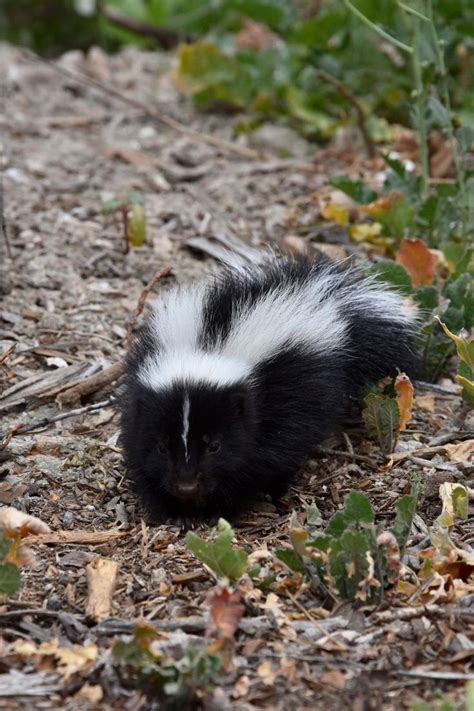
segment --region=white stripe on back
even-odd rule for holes
[[[341,273],[335,272],[329,267],[299,284],[278,285],[251,304],[243,304],[233,317],[230,333],[208,352],[199,347],[199,337],[203,327],[207,285],[203,284],[177,289],[165,295],[155,305],[151,319],[152,331],[157,343],[157,352],[146,358],[139,372],[139,379],[152,390],[166,388],[175,383],[209,383],[218,386],[227,386],[249,378],[257,365],[285,348],[298,346],[309,351],[330,355],[344,347],[348,336],[348,314],[356,312],[409,325],[414,323],[416,315],[405,303],[401,295],[389,291],[381,284],[370,278],[356,284],[352,283],[350,270]],[[186,401],[183,407],[183,427],[185,424]]]

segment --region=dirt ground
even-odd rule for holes
[[[320,221],[319,199],[329,174],[351,169],[356,159],[347,146],[318,151],[295,135],[281,152],[281,135],[234,138],[239,117],[199,114],[171,83],[166,56],[128,49],[115,56],[68,54],[55,65],[108,84],[188,127],[180,132],[155,120],[143,110],[4,45],[0,58],[4,73],[1,149],[5,214],[13,260],[4,259],[0,320],[0,428],[4,435],[15,425],[49,420],[47,425],[13,437],[0,453],[0,505],[13,506],[44,521],[52,529],[51,541],[33,545],[37,566],[24,568],[21,592],[1,605],[0,709],[125,709],[156,708],[139,690],[128,687],[109,661],[113,641],[131,630],[131,622],[144,618],[161,628],[164,644],[184,649],[203,636],[207,593],[215,586],[212,577],[184,547],[184,533],[176,526],[151,527],[142,517],[126,480],[118,437],[119,419],[112,405],[113,385],[60,408],[56,398],[70,386],[123,358],[128,327],[144,288],[155,272],[170,264],[173,273],[159,282],[154,291],[219,268],[219,262],[197,249],[234,234],[250,246],[317,244],[338,257],[354,251],[342,229]],[[265,592],[247,607],[236,641],[232,666],[205,699],[208,709],[408,709],[423,699],[435,706],[440,695],[460,705],[467,678],[472,677],[474,590],[452,605],[435,596],[427,609],[415,598],[408,605],[377,611],[333,605],[293,581],[277,566],[276,593],[269,599]],[[398,447],[406,455],[387,467],[375,446],[366,440],[362,425],[356,420],[312,458],[278,508],[262,499],[234,524],[239,544],[268,561],[274,548],[287,546],[290,514],[316,501],[325,521],[341,507],[346,492],[353,488],[368,493],[381,521],[393,515],[393,502],[409,490],[413,474],[421,475],[425,489],[410,541],[409,552],[428,546],[428,527],[440,512],[439,485],[444,481],[472,481],[472,465],[450,455],[449,444],[466,440],[473,428],[449,377],[437,387],[419,386],[414,416]],[[88,597],[86,567],[97,555],[120,563],[110,619],[96,623],[84,616]],[[125,255],[120,224],[103,210],[103,204],[134,190],[146,196],[147,243]],[[13,652],[11,645],[23,640],[40,644],[58,639],[60,645],[94,649],[90,663],[67,675],[40,655]],[[460,547],[473,540],[472,520],[454,527],[453,538]],[[98,408],[51,423],[56,415],[104,401]],[[191,134],[192,129],[218,139],[215,146]],[[266,154],[249,157],[246,147]]]

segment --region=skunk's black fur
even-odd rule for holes
[[[368,382],[375,381],[399,368],[412,376],[417,366],[413,347],[417,314],[400,297],[352,268],[321,261],[287,258],[273,261],[268,267],[229,271],[206,284],[173,290],[159,301],[131,351],[121,399],[123,442],[128,472],[144,504],[155,519],[228,513],[258,489],[279,497],[314,445],[320,443],[347,414],[350,399]]]

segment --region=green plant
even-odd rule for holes
[[[186,544],[188,549],[202,562],[206,565],[220,578],[226,578],[232,583],[237,582],[247,571],[249,566],[247,553],[242,548],[237,548],[232,545],[234,533],[229,523],[223,519],[219,519],[217,526],[211,531],[207,542],[189,530],[186,536]]]
[[[20,571],[18,566],[15,561],[17,560],[17,550],[20,538],[16,534],[12,535],[8,532],[0,530],[0,595],[13,595],[19,590],[21,583]]]
[[[384,589],[393,590],[397,582],[403,553],[410,531],[420,491],[419,485],[415,484],[410,492],[395,504],[397,512],[393,525],[387,532],[376,524],[373,509],[367,497],[361,492],[351,491],[346,498],[343,510],[332,517],[324,532],[316,533],[313,526],[306,530],[293,520],[290,532],[292,548],[276,550],[276,556],[293,571],[305,574],[316,589],[322,589],[336,599],[357,600],[371,604],[379,599]]]
[[[113,661],[121,666],[133,684],[138,683],[149,697],[160,701],[160,708],[169,709],[188,709],[195,708],[197,703],[212,688],[214,679],[221,666],[220,659],[203,645],[202,648],[190,648],[177,659],[165,655],[157,646],[160,640],[158,633],[149,625],[142,624],[135,627],[132,637],[129,641],[117,641],[113,649]]]

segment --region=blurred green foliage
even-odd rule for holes
[[[322,80],[319,72],[325,72],[344,84],[358,97],[370,117],[372,131],[386,131],[384,120],[409,123],[412,105],[409,57],[376,34],[347,8],[343,0],[138,0],[49,0],[3,0],[0,10],[1,38],[28,46],[50,55],[72,47],[83,47],[94,43],[111,48],[126,42],[152,46],[154,42],[116,27],[104,18],[103,9],[106,3],[132,18],[175,30],[183,37],[193,37],[198,43],[181,47],[178,75],[192,91],[199,105],[215,104],[237,109],[253,109],[266,115],[283,114],[292,118],[309,134],[318,137],[330,137],[341,123],[351,119],[352,108],[334,85]],[[436,0],[433,4],[438,32],[442,39],[453,106],[464,125],[474,125],[474,3],[470,0]],[[371,21],[409,45],[411,31],[397,0],[355,0],[354,4]],[[241,46],[238,40],[248,19],[262,24],[275,35],[274,42],[259,47]],[[424,25],[421,29],[421,44],[426,67],[425,80],[434,80],[433,46]],[[440,119],[440,104],[432,97],[432,123]]]

